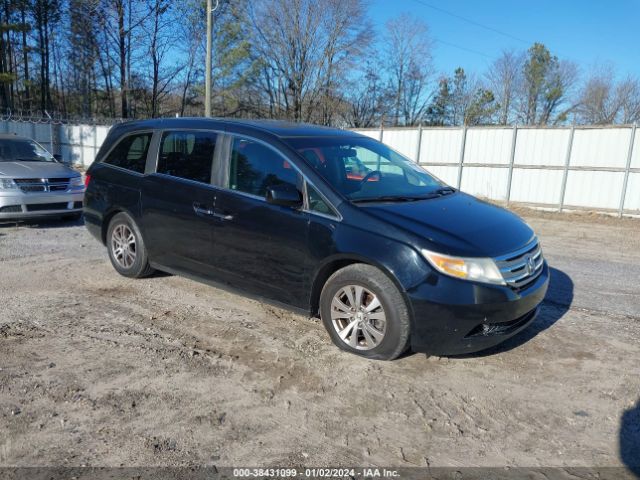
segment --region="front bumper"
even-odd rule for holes
[[[82,205],[84,194],[84,190],[70,190],[63,192],[30,193],[18,192],[4,192],[0,193],[0,220],[17,220],[50,216],[60,216],[72,214],[82,213]]]
[[[472,353],[492,347],[519,333],[534,321],[547,290],[549,279],[549,268],[545,261],[542,272],[534,282],[521,291],[517,291],[505,286],[493,286],[464,281],[437,274],[430,276],[426,281],[407,292],[413,312],[412,319],[411,344],[413,350],[434,355],[450,355]]]

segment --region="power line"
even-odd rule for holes
[[[529,45],[532,43],[528,41],[510,34],[492,27],[473,20],[457,14],[426,2],[422,0],[412,0],[415,2],[422,5],[440,12],[486,30],[491,31],[498,34],[503,36],[523,43]]]
[[[471,53],[490,59],[496,58],[487,54],[465,47],[452,43],[435,38],[434,40],[435,42],[450,46]]]

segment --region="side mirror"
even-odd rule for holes
[[[62,163],[63,162],[63,158],[61,154],[53,154],[53,158],[57,161]]]
[[[302,194],[293,184],[280,184],[269,186],[266,193],[266,201],[270,204],[295,208],[300,208],[303,204]]]

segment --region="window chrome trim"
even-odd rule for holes
[[[302,179],[303,185],[303,207],[301,211],[307,213],[327,218],[338,221],[342,221],[343,217],[338,210],[314,184],[300,169],[293,160],[284,155],[281,151],[263,140],[244,134],[229,132],[225,132],[226,136],[230,137],[231,141],[229,147],[225,160],[227,165],[227,179],[226,186],[221,188],[221,190],[240,194],[244,196],[262,201],[266,203],[266,198],[257,195],[228,188],[228,173],[230,169],[233,138],[243,138],[260,144],[268,148],[273,151],[284,160],[287,161]],[[313,211],[308,209],[308,200],[307,183],[320,195],[327,205],[337,216],[334,216]]]
[[[219,191],[224,190],[220,187],[209,183],[205,183],[195,180],[179,177],[157,172],[152,172],[146,176],[153,177],[157,177],[170,180],[177,180],[183,183],[199,187],[206,187],[212,190]]]

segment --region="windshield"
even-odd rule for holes
[[[414,200],[422,198],[429,198],[454,191],[431,175],[418,165],[383,144],[372,139],[360,137],[300,137],[287,139],[288,143],[307,159],[313,167],[341,193],[353,201],[398,200]]]
[[[50,153],[37,143],[31,140],[18,138],[14,139],[0,138],[0,162],[29,161],[38,161],[55,162],[55,160]]]

